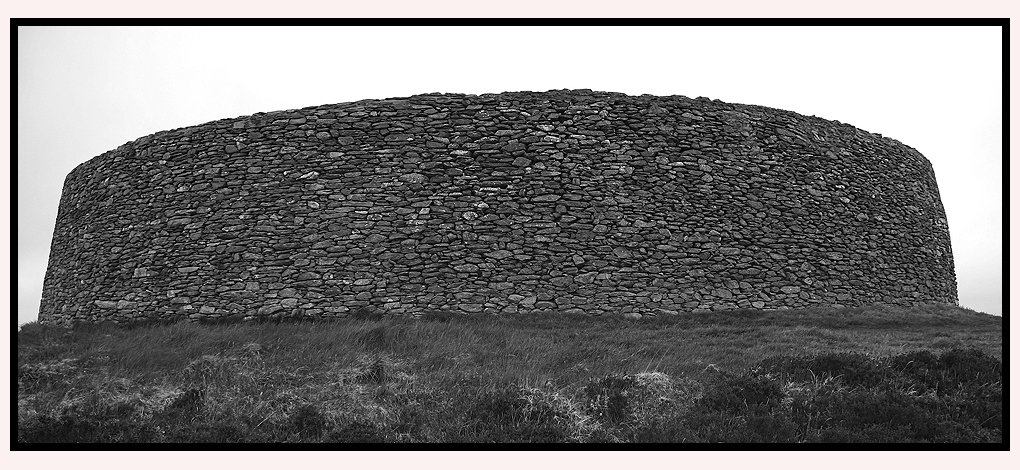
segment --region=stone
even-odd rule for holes
[[[276,303],[267,304],[259,308],[258,312],[257,312],[259,316],[264,316],[272,314],[280,311],[284,309],[280,304]]]
[[[485,256],[499,260],[502,260],[513,256],[513,253],[507,250],[496,250],[485,254]]]
[[[424,183],[429,179],[425,175],[418,173],[411,173],[402,175],[398,179],[401,181],[408,183],[415,183],[419,184]]]
[[[561,199],[561,195],[551,194],[545,194],[543,195],[536,196],[532,198],[532,202],[550,202],[557,201]]]
[[[345,306],[331,306],[323,308],[324,312],[325,312],[329,315],[341,315],[346,314],[349,310],[349,308]]]
[[[528,159],[523,157],[518,157],[513,160],[512,165],[518,167],[526,167],[530,165],[532,161]]]
[[[562,276],[558,277],[551,278],[549,282],[553,285],[559,287],[563,287],[568,285],[572,283],[572,278],[568,276]]]
[[[617,247],[613,249],[613,253],[616,257],[621,258],[630,258],[631,256],[631,252],[627,249],[623,247]]]
[[[472,264],[462,264],[456,265],[453,269],[459,272],[466,273],[472,273],[477,272],[481,269],[477,266]]]

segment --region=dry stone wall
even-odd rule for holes
[[[39,316],[42,322],[191,318],[333,317],[364,307],[407,316],[442,310],[472,314],[553,311],[638,315],[745,308],[771,309],[820,305],[957,303],[957,291],[947,223],[930,163],[912,147],[841,123],[770,108],[724,103],[716,100],[566,90],[478,95],[432,94],[320,106],[227,119],[143,137],[81,164],[65,178]]]

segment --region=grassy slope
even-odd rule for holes
[[[378,440],[404,442],[536,440],[540,441],[873,440],[996,440],[994,422],[995,378],[957,388],[952,397],[914,382],[886,380],[893,387],[853,383],[839,374],[794,380],[787,369],[749,375],[747,371],[768,356],[856,352],[872,357],[889,357],[920,349],[941,353],[956,348],[973,348],[978,361],[1002,357],[1002,318],[942,305],[909,308],[877,306],[864,309],[812,309],[765,312],[740,311],[635,320],[565,316],[459,317],[446,321],[344,319],[333,323],[214,325],[179,324],[136,327],[86,326],[68,330],[29,324],[18,333],[18,441],[279,441],[302,442]],[[909,398],[903,423],[855,423],[844,417],[836,424],[818,424],[858,406],[844,399],[851,393],[866,393],[864,399],[890,401],[887,388]],[[895,431],[922,421],[943,430],[951,414],[960,427],[950,435],[915,429]],[[985,408],[958,407],[977,392]],[[726,429],[757,428],[754,435],[736,435]],[[740,406],[714,397],[734,395]],[[1001,379],[999,375],[999,424],[1001,434]],[[981,415],[979,423],[959,413]],[[865,355],[840,358],[853,363]]]

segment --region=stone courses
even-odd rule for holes
[[[633,316],[745,308],[769,309],[823,305],[957,303],[957,293],[948,228],[931,165],[919,152],[894,140],[836,122],[775,109],[678,96],[633,96],[584,90],[477,95],[435,94],[338,104],[244,116],[145,136],[79,165],[65,180],[44,288],[39,320],[44,322],[278,316],[333,317],[367,306],[393,314],[417,315],[432,310],[501,314],[550,310]]]

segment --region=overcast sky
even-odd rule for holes
[[[583,88],[632,94],[702,96],[727,102],[768,106],[839,121],[898,140],[920,151],[933,165],[949,222],[962,307],[1002,315],[1002,30],[995,27],[263,27],[19,27],[17,33],[18,324],[36,319],[63,179],[76,165],[125,143],[155,132],[266,111],[433,92],[473,94]]]

